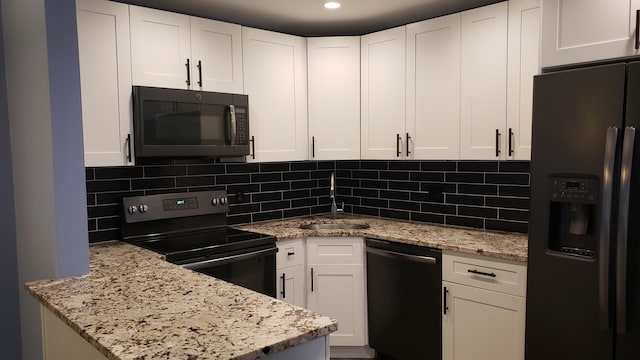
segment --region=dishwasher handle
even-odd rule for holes
[[[367,247],[366,249],[367,253],[369,253],[389,258],[406,260],[408,261],[421,263],[428,264],[437,264],[437,259],[434,257],[423,256],[417,255],[407,254],[394,251],[378,249],[378,248]]]

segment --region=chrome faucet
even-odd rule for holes
[[[338,209],[337,206],[335,198],[336,187],[335,182],[335,174],[336,173],[332,172],[330,178],[330,188],[331,210],[331,218],[333,219],[337,219],[338,212],[339,213],[345,212],[344,211],[344,202],[341,209]]]

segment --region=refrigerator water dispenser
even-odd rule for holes
[[[595,218],[598,201],[598,192],[599,188],[597,178],[586,176],[559,176],[550,178],[550,203],[549,250],[578,256],[593,257],[597,245],[598,235],[595,228],[597,222]]]

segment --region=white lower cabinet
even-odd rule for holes
[[[362,238],[321,237],[323,238],[307,238],[307,305],[308,309],[333,318],[338,321],[338,330],[330,335],[330,346],[366,346],[365,330],[366,326],[364,263],[364,242]]]
[[[305,273],[304,266],[305,252],[303,239],[293,239],[284,241],[278,242],[278,251],[276,259],[276,282],[277,298],[288,303],[301,307],[306,307]]]
[[[50,360],[106,360],[107,358],[92,345],[49,310],[41,304],[41,317],[43,340],[43,359]],[[301,359],[310,360],[330,360],[330,352],[327,336],[322,336],[301,344],[268,355],[264,358],[271,360],[297,360]]]
[[[443,252],[443,277],[442,288],[444,300],[443,323],[443,360],[524,360],[525,315],[526,303],[525,295],[526,267],[523,263],[493,259],[479,256],[454,254]]]

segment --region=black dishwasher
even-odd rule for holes
[[[437,249],[372,239],[367,239],[367,282],[369,346],[377,351],[380,358],[389,358],[399,360],[434,359],[440,360],[442,356],[442,298],[441,286],[442,276],[441,251]]]

